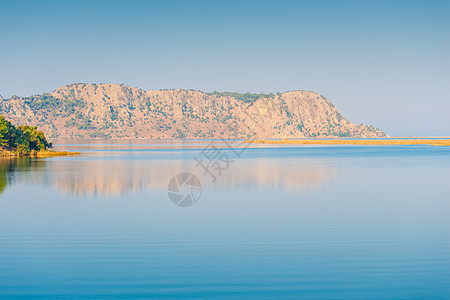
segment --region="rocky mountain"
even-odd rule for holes
[[[21,97],[14,96],[8,99],[0,99],[0,113],[15,124],[26,124],[39,127],[49,138],[158,138],[162,139],[179,138],[254,138],[262,139],[277,138],[328,137],[386,137],[385,133],[371,125],[354,124],[342,116],[334,105],[323,96],[314,92],[302,91],[295,91],[273,94],[244,94],[225,92],[204,93],[200,91],[176,89],[172,90],[145,90],[117,84],[72,84],[59,88],[50,94]]]

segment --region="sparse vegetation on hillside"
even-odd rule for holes
[[[264,94],[266,93],[253,93],[245,92],[247,93],[229,92],[222,92],[212,91],[214,92],[206,93],[206,94],[211,96],[224,97],[233,97],[237,99],[246,103],[252,103],[262,98],[274,98],[275,95],[272,93]]]
[[[313,92],[303,91],[294,91],[283,93],[257,93],[215,92],[207,93],[191,90],[158,90],[149,91],[117,84],[83,84],[66,85],[49,94],[36,95],[28,97],[12,97],[0,101],[0,112],[15,125],[25,123],[39,128],[50,138],[158,138],[162,139],[207,138],[246,138],[249,134],[258,138],[333,137],[383,137],[387,135],[375,127],[355,124],[342,117],[334,105],[325,97]]]

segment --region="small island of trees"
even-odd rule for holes
[[[43,132],[37,130],[37,127],[33,127],[26,125],[15,126],[3,116],[0,114],[0,150],[1,156],[16,156],[39,155],[45,154],[49,156],[58,155],[66,155],[73,154],[69,152],[49,151],[53,146],[53,143],[48,142]]]

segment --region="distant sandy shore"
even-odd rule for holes
[[[48,150],[42,151],[36,151],[29,154],[26,154],[20,155],[15,152],[2,149],[0,149],[0,157],[37,157],[41,158],[50,157],[63,156],[67,156],[80,155],[80,152],[59,151]]]
[[[319,140],[304,139],[304,140],[285,139],[279,140],[246,140],[247,143],[270,144],[294,144],[317,145],[421,145],[444,146],[450,146],[450,139],[432,139],[410,138],[403,139],[362,139],[358,140],[346,139]]]

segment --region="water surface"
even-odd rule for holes
[[[57,144],[56,149],[81,151],[80,157],[58,157],[42,159],[7,159],[0,162],[0,297],[102,297],[266,298],[347,299],[450,298],[450,147],[425,146],[305,146],[253,145],[239,156],[220,141],[70,141]],[[167,186],[171,178],[181,172],[192,172],[202,181],[202,194],[199,201],[190,208],[178,208],[168,199]],[[234,161],[214,180],[194,161],[211,144]]]

